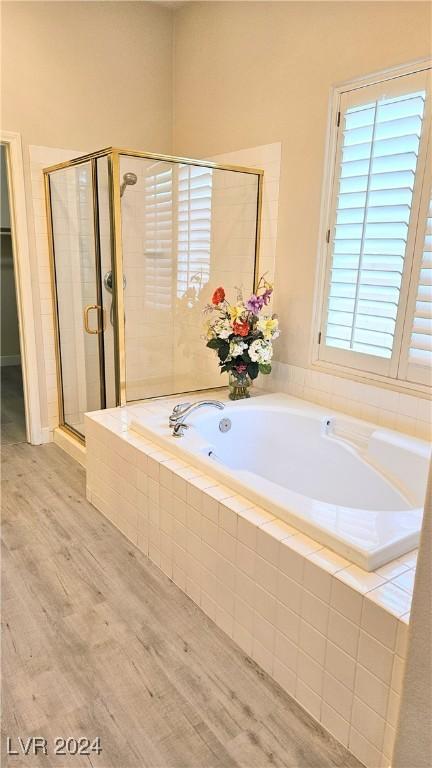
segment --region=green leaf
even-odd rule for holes
[[[271,369],[271,364],[259,364],[259,372],[266,375],[271,373],[272,367]]]
[[[254,362],[251,362],[247,367],[247,372],[251,379],[256,379],[259,373],[259,368],[258,363]]]
[[[219,339],[211,339],[207,342],[206,346],[211,349],[218,349],[221,343]]]
[[[218,354],[219,358],[221,361],[225,361],[229,354],[229,350],[230,346],[226,341],[222,340],[219,347]]]

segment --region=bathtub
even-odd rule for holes
[[[195,411],[186,421],[190,426],[181,438],[174,438],[167,423],[173,405],[158,400],[157,408],[134,406],[130,429],[155,442],[261,507],[367,571],[373,570],[418,546],[431,446],[426,442],[346,416],[282,394],[271,394],[233,403],[226,401],[224,411],[208,408]]]

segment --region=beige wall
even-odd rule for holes
[[[429,55],[431,47],[430,7],[427,3],[405,2],[307,2],[254,3],[189,3],[175,13],[174,151],[181,154],[210,155],[276,141],[282,141],[282,153],[276,274],[276,307],[280,313],[283,331],[277,353],[281,361],[308,366],[326,127],[330,87],[335,83]]]
[[[171,152],[172,120],[172,12],[167,8],[144,2],[4,2],[1,6],[1,121],[3,129],[20,133],[22,137],[33,282],[37,343],[43,348],[42,320],[38,311],[41,305],[30,177],[29,145],[89,151],[111,145],[165,152]],[[49,414],[44,356],[38,356],[41,397],[42,423],[48,438]]]
[[[111,145],[154,151],[169,151],[171,147],[171,62],[172,27],[170,10],[144,2],[2,2],[2,125],[9,130],[21,132],[24,144],[31,144],[91,150]]]

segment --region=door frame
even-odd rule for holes
[[[27,441],[32,444],[44,443],[41,420],[40,397],[37,358],[38,360],[35,322],[34,303],[32,289],[32,274],[27,223],[27,212],[21,134],[0,129],[0,143],[6,147],[6,160],[14,271],[20,345]]]
[[[88,156],[83,164],[90,165],[94,257],[95,265],[95,291],[97,304],[88,304],[83,311],[83,340],[86,332],[98,335],[98,360],[100,384],[100,404],[97,410],[106,408],[105,372],[104,361],[104,333],[105,327],[102,297],[102,283],[100,259],[100,239],[99,220],[97,159]],[[43,169],[44,183],[50,265],[51,285],[56,364],[59,429],[85,446],[85,436],[75,427],[66,421],[64,394],[63,365],[59,311],[59,297],[55,248],[54,223],[51,188],[51,176],[49,170]],[[90,309],[97,309],[98,327],[96,331],[88,330],[86,323],[86,312]],[[74,161],[61,164],[62,168],[67,168],[78,165]],[[87,410],[84,404],[83,413]],[[79,383],[86,384],[85,380]]]

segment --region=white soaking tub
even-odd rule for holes
[[[196,411],[184,420],[191,426],[181,438],[174,438],[168,425],[172,403],[157,402],[157,407],[133,406],[130,429],[161,445],[189,463],[199,466],[203,471],[296,528],[368,571],[373,570],[418,546],[431,446],[426,442],[343,415],[286,395],[271,394],[233,403],[226,401],[224,411],[206,407]],[[228,431],[220,430],[222,419],[230,421]]]

